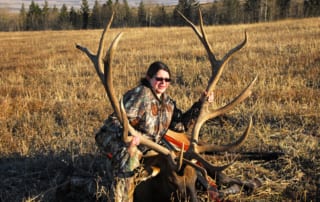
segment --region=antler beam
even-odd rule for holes
[[[127,143],[132,142],[132,136],[127,136],[129,131],[131,135],[140,137],[140,143],[162,154],[171,156],[173,163],[176,157],[175,154],[166,148],[144,137],[143,134],[133,128],[128,122],[127,117],[124,111],[124,107],[120,108],[119,103],[115,95],[113,84],[112,61],[114,52],[121,37],[123,33],[119,33],[113,40],[104,57],[104,47],[106,39],[106,34],[110,27],[113,20],[114,14],[113,13],[109,22],[106,26],[101,36],[98,49],[97,54],[94,54],[87,48],[77,44],[75,47],[85,53],[90,59],[94,65],[95,70],[107,93],[108,97],[113,109],[115,112],[119,120],[123,125],[124,130],[123,133],[123,140]]]
[[[257,79],[257,76],[235,99],[226,105],[209,113],[208,114],[207,109],[209,104],[206,100],[200,109],[200,113],[193,129],[192,134],[191,144],[189,148],[189,152],[193,152],[200,153],[208,151],[219,151],[227,149],[231,149],[241,144],[245,140],[249,133],[250,129],[252,125],[251,118],[249,124],[245,132],[235,144],[228,145],[223,147],[218,147],[215,145],[205,145],[199,146],[198,143],[199,133],[202,126],[207,120],[214,118],[227,112],[234,108],[238,104],[244,100],[251,95],[253,85]],[[217,60],[207,39],[203,24],[202,14],[199,8],[200,30],[188,19],[180,12],[179,13],[182,17],[193,30],[203,45],[207,53],[212,69],[212,73],[205,91],[209,93],[214,91],[217,84],[221,76],[224,69],[225,65],[229,60],[233,54],[240,50],[246,44],[247,40],[247,35],[245,31],[245,37],[243,41],[228,52],[225,55],[221,60]]]

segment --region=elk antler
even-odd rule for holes
[[[246,44],[247,40],[247,35],[245,31],[245,39],[238,45],[229,51],[221,60],[217,60],[215,56],[212,51],[210,44],[208,42],[206,34],[203,27],[203,21],[201,11],[199,8],[200,27],[201,33],[197,28],[197,27],[180,12],[179,13],[194,31],[204,46],[208,55],[209,60],[211,64],[212,70],[212,74],[207,85],[206,90],[207,93],[214,91],[217,83],[221,76],[224,69],[225,65],[229,60],[234,53],[238,51]],[[212,112],[208,113],[206,110],[209,104],[206,100],[200,109],[200,113],[193,129],[192,134],[192,138],[190,148],[198,153],[209,151],[215,149],[211,146],[205,145],[204,146],[200,146],[197,144],[200,130],[204,122],[225,113],[234,108],[234,106],[241,102],[249,96],[250,96],[252,92],[252,88],[257,78],[257,76],[235,99],[226,105]],[[238,142],[242,142],[248,134],[252,125],[251,120],[247,129],[243,135]],[[234,146],[239,144],[231,144]]]
[[[202,126],[207,120],[217,117],[231,110],[238,104],[251,95],[253,85],[257,79],[256,76],[251,83],[232,101],[226,105],[208,113],[207,111],[209,103],[206,101],[202,104],[199,115],[192,131],[191,141],[190,146],[188,150],[185,154],[185,157],[197,159],[205,168],[209,174],[217,171],[217,167],[215,167],[209,163],[200,156],[200,153],[207,152],[216,152],[225,151],[233,149],[241,144],[247,137],[252,126],[252,119],[250,119],[249,123],[247,128],[241,137],[235,143],[228,145],[224,146],[210,145],[199,145],[198,143],[199,133]],[[193,30],[203,45],[207,53],[212,69],[212,73],[205,91],[209,93],[214,91],[218,81],[220,78],[224,69],[225,65],[229,60],[234,53],[238,51],[246,44],[247,40],[247,35],[245,31],[245,37],[243,41],[228,52],[225,55],[221,60],[217,60],[215,56],[212,51],[210,44],[208,42],[206,34],[203,27],[203,21],[201,11],[199,8],[200,28],[200,32],[195,25],[180,12],[179,13],[182,17]],[[219,167],[221,170],[228,166]]]
[[[176,164],[174,160],[176,158],[175,154],[166,148],[161,146],[158,144],[144,137],[143,134],[133,128],[129,123],[123,107],[123,105],[120,109],[119,102],[115,95],[113,84],[112,65],[112,61],[114,52],[121,37],[123,33],[119,33],[113,40],[108,50],[103,58],[106,34],[110,27],[113,20],[114,13],[113,13],[109,22],[106,26],[104,30],[100,39],[98,50],[96,55],[89,50],[87,48],[77,44],[76,47],[77,48],[85,53],[90,59],[93,62],[95,70],[107,93],[108,97],[113,109],[115,112],[119,120],[122,124],[124,129],[123,132],[123,138],[124,142],[128,143],[132,141],[132,136],[127,136],[129,131],[131,135],[140,137],[140,144],[145,145],[145,146],[158,152],[165,155],[170,156],[173,163]],[[182,165],[178,165],[179,168]]]

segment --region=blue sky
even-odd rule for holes
[[[19,11],[21,7],[22,4],[24,3],[26,10],[30,4],[32,0],[0,0],[0,8],[7,8],[11,10]],[[80,8],[80,7],[82,0],[47,0],[50,8],[51,7],[55,6],[60,9],[63,4],[66,4],[69,9],[72,5],[75,8]],[[153,3],[151,4],[170,5],[174,5],[178,3],[178,0],[143,0],[144,4]],[[142,0],[127,0],[130,5],[133,6],[137,6],[140,2]],[[38,4],[41,8],[44,4],[45,0],[34,0],[34,2]],[[92,8],[95,0],[88,0],[90,7],[91,8]],[[200,0],[200,2],[213,2],[213,0]],[[106,0],[105,0],[97,0],[102,4],[106,2]],[[122,2],[122,0],[118,1]]]

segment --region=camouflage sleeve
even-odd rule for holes
[[[192,127],[194,123],[200,112],[200,108],[202,104],[200,101],[198,101],[193,104],[191,108],[184,113],[179,109],[176,107],[176,103],[174,101],[174,110],[172,120],[170,125],[170,129],[179,132],[187,131],[190,127]]]
[[[201,106],[202,106],[202,102],[200,101],[198,101],[194,103],[191,108],[184,113],[182,117],[181,121],[183,124],[185,128],[185,130],[188,130],[191,126],[192,128],[196,120],[199,115]]]
[[[145,99],[143,91],[143,88],[140,88],[138,87],[130,91],[124,95],[124,105],[126,110],[127,116],[131,125],[134,127],[136,127],[140,122],[145,113]]]

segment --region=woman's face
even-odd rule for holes
[[[168,72],[163,70],[159,70],[153,77],[149,79],[149,81],[154,90],[155,90],[156,94],[160,96],[161,94],[165,92],[169,85],[171,80]]]

